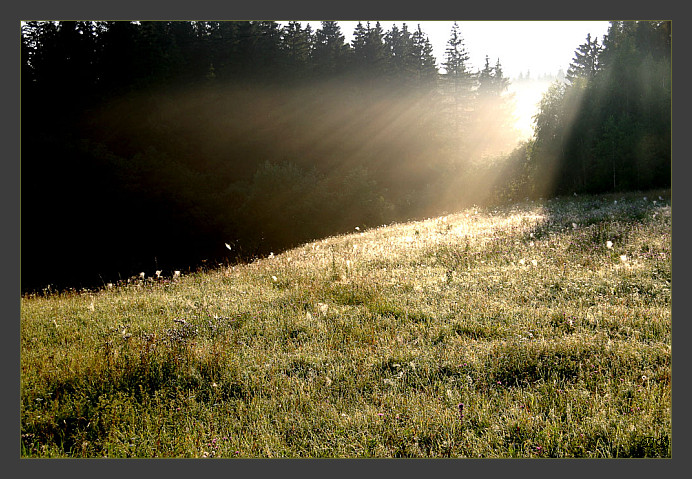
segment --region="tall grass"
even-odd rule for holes
[[[21,457],[494,457],[671,457],[671,212],[669,191],[557,199],[493,209],[474,208],[451,215],[328,238],[249,264],[158,281],[134,279],[102,290],[21,297]]]

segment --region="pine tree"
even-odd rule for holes
[[[580,78],[593,79],[599,68],[599,58],[602,48],[598,43],[598,37],[591,41],[591,34],[589,33],[586,38],[586,43],[580,45],[575,52],[575,56],[568,69],[566,77],[570,83],[574,83],[576,78]]]
[[[515,126],[514,105],[514,96],[507,93],[509,85],[509,79],[504,76],[499,58],[494,66],[490,66],[490,58],[486,55],[484,68],[477,74],[478,84],[474,105],[475,109],[474,120],[475,131],[473,135],[478,141],[477,149],[481,155],[492,155],[502,152],[509,152],[516,144],[518,140],[518,132]]]
[[[286,75],[290,78],[297,79],[301,77],[306,78],[309,74],[308,67],[310,59],[312,46],[312,32],[309,23],[304,30],[298,21],[290,21],[283,29],[281,44],[282,56],[286,58],[284,66]]]
[[[472,112],[474,107],[475,87],[475,76],[470,70],[468,65],[469,55],[465,48],[458,24],[454,21],[445,53],[445,60],[443,64],[446,72],[442,75],[444,90],[444,94],[448,99],[448,106],[446,116],[450,129],[449,133],[450,141],[455,144],[451,158],[454,163],[467,160],[470,146],[468,137],[472,126]]]
[[[428,37],[423,32],[419,23],[416,30],[412,36],[412,63],[416,65],[416,76],[418,84],[429,86],[436,85],[439,75],[437,68],[436,60],[433,54],[433,49]]]
[[[314,38],[314,47],[312,51],[312,60],[314,67],[315,75],[323,77],[335,76],[344,72],[346,64],[349,48],[341,31],[340,27],[336,21],[321,21],[321,28],[317,29]]]
[[[369,82],[383,77],[387,67],[388,57],[384,40],[384,34],[379,21],[373,28],[368,21],[365,27],[359,22],[354,31],[354,38],[352,42],[352,66],[354,73],[364,81]]]
[[[427,66],[425,62],[430,60],[425,55],[432,55],[432,49],[427,50],[425,44],[426,39],[421,32],[411,34],[405,22],[400,29],[394,24],[391,29],[385,36],[385,46],[389,57],[388,68],[389,76],[398,82],[412,87],[421,85],[423,77],[429,80],[430,72],[426,71],[427,77],[423,72]],[[437,73],[435,66],[433,57],[432,61],[435,77]]]

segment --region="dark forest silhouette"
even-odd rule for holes
[[[271,21],[205,22],[27,22],[22,29],[21,203],[22,291],[38,290],[50,283],[57,287],[93,287],[144,272],[181,270],[245,260],[328,235],[438,214],[467,206],[557,194],[665,187],[670,185],[670,22],[614,22],[602,44],[590,38],[578,48],[565,83],[556,83],[544,97],[536,121],[535,139],[516,147],[511,98],[499,59],[474,72],[470,66],[459,27],[453,27],[440,74],[425,32],[404,26],[384,31],[379,23],[360,23],[348,45],[337,22],[323,22],[316,31],[295,21],[283,26]]]

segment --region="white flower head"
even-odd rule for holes
[[[229,250],[232,250],[231,244],[230,246],[228,243],[225,243],[225,247]]]
[[[525,264],[525,260],[524,259],[520,259],[519,262],[520,265],[524,265]]]
[[[160,277],[162,273],[162,270],[156,270],[155,275],[156,273],[157,278],[161,278]]]
[[[606,243],[606,247],[609,249],[612,249],[613,245],[612,241],[608,240]]]
[[[577,226],[577,224],[573,222],[572,225],[573,229],[577,229],[578,224]]]
[[[327,304],[321,302],[317,304],[319,312],[322,314],[326,314],[327,313],[329,308]]]
[[[141,272],[140,271],[139,276],[141,279],[145,279],[145,272]]]
[[[535,260],[532,260],[531,262],[534,267],[537,266],[538,263],[537,260],[533,259]]]
[[[360,231],[360,229],[357,225],[355,228],[356,231]]]
[[[624,255],[624,254],[620,256],[620,260],[624,262],[628,260],[626,259],[628,259],[626,255]]]
[[[179,270],[175,270],[177,271],[174,271],[173,277],[176,278],[180,277],[181,272]]]
[[[274,275],[271,276],[272,281],[277,282],[278,280],[278,278]]]

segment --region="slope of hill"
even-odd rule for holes
[[[672,222],[669,190],[644,193],[562,198],[492,210],[474,208],[444,217],[383,227],[325,239],[248,264],[163,280],[135,279],[94,292],[21,297],[21,456],[28,457],[671,457],[671,260]]]

